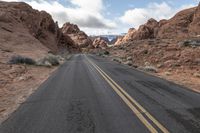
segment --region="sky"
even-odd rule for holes
[[[168,19],[175,15],[179,11],[188,8],[193,7],[198,5],[199,0],[3,0],[6,1],[23,1],[29,4],[35,9],[40,10],[44,10],[51,14],[54,20],[54,21],[58,21],[60,27],[66,22],[70,22],[78,25],[80,29],[87,33],[89,35],[98,35],[115,34],[119,34],[126,33],[129,28],[138,28],[142,24],[146,23],[147,19],[153,18],[159,21],[159,20],[164,19]]]

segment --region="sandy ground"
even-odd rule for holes
[[[187,69],[179,70],[177,68],[177,70],[170,72],[162,71],[158,73],[154,74],[155,75],[162,78],[166,79],[180,85],[182,85],[188,88],[200,93],[200,77],[199,77],[200,75],[194,75],[194,70]],[[200,73],[200,72],[197,71],[196,73]]]
[[[13,111],[15,111],[20,104],[21,103],[25,101],[27,97],[35,91],[41,83],[45,81],[49,76],[56,68],[51,68],[34,66],[24,65],[10,65],[2,63],[0,63],[0,123],[6,119]]]

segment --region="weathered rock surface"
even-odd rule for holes
[[[69,23],[68,21],[67,23],[65,23],[61,29],[64,36],[68,36],[74,41],[75,45],[77,45],[81,48],[90,47],[92,46],[92,42],[90,38],[82,31],[81,31],[77,25]]]
[[[100,48],[104,49],[108,47],[108,43],[104,38],[100,37],[99,37],[95,39],[94,38],[93,45],[95,48]]]
[[[116,41],[115,44],[115,45],[119,45],[123,43],[124,43],[123,40],[124,36],[118,36]]]
[[[8,49],[13,52],[17,54],[28,56],[33,58],[39,56],[47,54],[48,51],[57,52],[60,50],[59,46],[63,46],[72,45],[72,40],[67,37],[63,36],[61,31],[59,28],[57,23],[55,23],[50,15],[44,11],[42,11],[34,10],[32,7],[27,4],[23,2],[0,2],[0,48],[3,49]]]
[[[175,16],[168,20],[161,20],[158,22],[154,19],[149,19],[147,23],[143,25],[140,26],[138,30],[136,30],[133,28],[131,28],[125,36],[121,39],[115,43],[117,45],[129,42],[130,41],[136,40],[151,39],[156,39],[154,38],[163,39],[181,39],[193,37],[198,37],[200,34],[200,3],[199,6],[196,7],[183,10],[177,13]]]
[[[193,26],[192,21],[193,21],[192,19],[195,13],[196,9],[196,7],[194,8],[192,8],[181,11],[178,13],[173,17],[165,22],[165,24],[160,27],[159,28],[158,33],[156,37],[159,38],[184,38],[189,36],[189,28],[191,29]]]

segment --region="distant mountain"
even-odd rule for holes
[[[119,35],[102,35],[94,36],[90,36],[90,38],[94,38],[91,40],[93,40],[96,38],[100,38],[98,37],[103,38],[105,38],[103,39],[109,43],[107,44],[114,44],[118,37],[122,35],[121,34]]]

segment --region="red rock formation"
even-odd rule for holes
[[[22,52],[24,47],[26,47],[27,51],[30,47],[30,50],[34,51],[33,47],[40,49],[47,49],[44,51],[48,51],[50,50],[54,52],[57,52],[59,48],[58,48],[60,40],[62,34],[57,24],[58,23],[55,23],[50,15],[44,11],[42,11],[34,10],[32,7],[25,3],[21,2],[0,2],[0,21],[1,39],[5,39],[8,35],[10,38],[8,42],[2,42],[1,44],[7,43],[8,44],[16,44],[16,47],[22,47]],[[71,44],[71,43],[66,37],[65,42],[67,44]],[[28,46],[23,46],[23,45],[27,45]],[[36,45],[34,46],[31,45]],[[43,47],[45,46],[46,48]]]
[[[196,9],[197,8],[192,8],[188,9],[181,11],[178,13],[172,18],[166,21],[165,24],[160,27],[158,33],[157,38],[183,38],[188,37],[189,24],[190,25]]]
[[[66,36],[66,35],[70,37],[75,43],[75,45],[77,45],[81,48],[90,47],[92,44],[92,42],[90,38],[82,31],[81,32],[77,25],[72,24],[67,22],[68,23],[65,23],[61,29],[63,34]]]
[[[117,40],[114,45],[119,45],[123,43],[123,41],[122,41],[124,37],[125,36],[119,36],[118,35]]]
[[[190,36],[195,36],[200,35],[200,3],[199,5],[196,9],[194,14],[193,17],[192,21],[189,26],[189,32]]]
[[[134,29],[135,28],[130,28],[127,34],[122,38],[119,39],[121,40],[119,40],[114,44],[119,45],[117,44],[128,42],[134,40],[139,40],[153,38],[156,36],[159,24],[155,19],[149,19],[147,23],[143,25],[140,26],[138,30]]]
[[[177,39],[175,38],[181,39],[190,37],[194,37],[198,35],[200,35],[200,3],[198,7],[196,7],[188,9],[178,12],[175,16],[168,20],[160,20],[158,23],[156,20],[152,19],[148,20],[149,21],[145,24],[140,26],[138,30],[136,30],[133,28],[131,28],[125,36],[124,38],[119,41],[116,42],[116,44],[130,42],[128,41],[136,40],[151,39],[155,38],[166,39]]]
[[[122,41],[126,42],[132,40],[134,35],[135,35],[136,29],[134,28],[130,28],[128,32],[124,37],[122,40]]]
[[[103,39],[105,38],[99,37],[95,39],[94,38],[93,45],[95,48],[99,48],[106,49],[104,48],[108,47],[108,42]]]
[[[155,19],[151,18],[152,19],[149,19],[147,23],[143,25],[140,26],[138,30],[134,32],[131,36],[132,36],[132,40],[139,40],[153,38],[156,36],[156,31],[158,27],[158,23]]]

